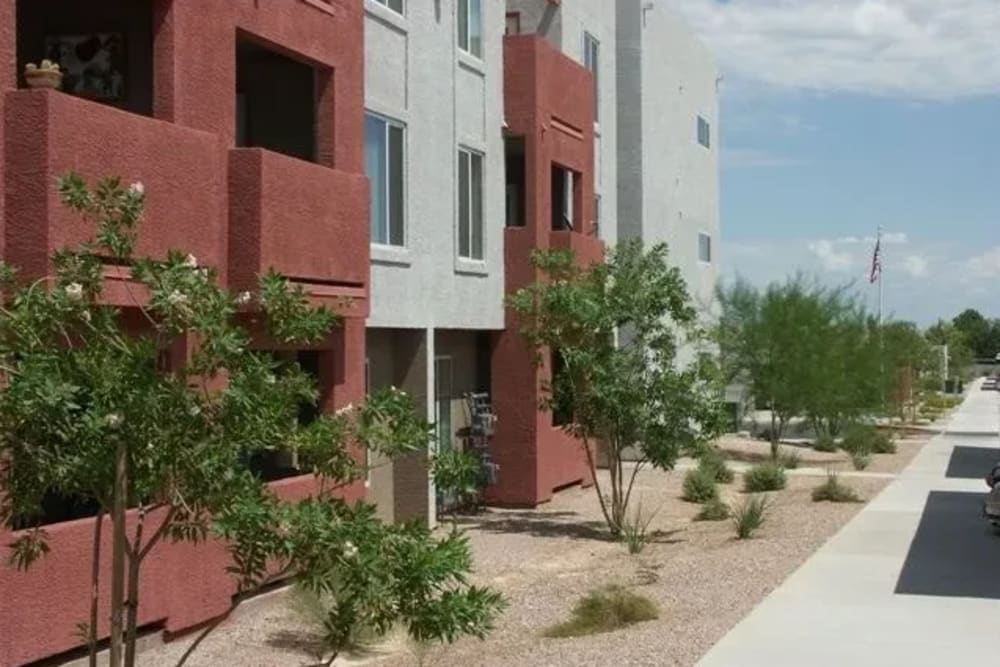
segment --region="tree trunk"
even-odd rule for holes
[[[127,476],[127,452],[124,440],[120,437],[116,447],[115,464],[115,480],[112,501],[112,541],[111,606],[110,667],[122,667],[123,651],[123,619],[127,541],[126,536],[126,512],[128,481]]]
[[[775,411],[772,403],[771,414],[771,425],[770,440],[771,458],[776,461],[778,457],[778,449],[779,435]]]
[[[99,600],[100,561],[102,530],[104,517],[103,505],[98,513],[95,524],[92,551],[91,592],[91,601],[88,634],[88,661],[89,667],[97,667]]]
[[[140,509],[134,542],[128,560],[129,565],[128,576],[127,605],[127,614],[125,630],[125,667],[135,667],[138,604],[139,592],[139,576],[141,560],[142,539],[145,516],[145,511]]]

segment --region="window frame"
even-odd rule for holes
[[[595,101],[594,114],[594,119],[595,125],[600,125],[600,105],[601,101],[600,88],[601,41],[594,35],[586,30],[583,33],[583,43],[582,47],[583,53],[582,61],[585,68],[593,74],[594,78],[594,97]]]
[[[406,4],[406,0],[374,0],[371,1],[384,7],[400,16],[405,16]],[[401,8],[397,10],[390,4],[395,1],[397,1]]]
[[[521,22],[521,11],[507,11],[505,15],[505,35],[518,35],[522,33]],[[511,22],[513,20],[516,26],[516,32],[510,32]]]
[[[456,238],[457,256],[461,261],[481,263],[485,262],[486,252],[485,223],[486,171],[485,153],[466,146],[459,146],[456,159]],[[473,205],[475,201],[475,185],[473,177],[474,171],[473,164],[476,159],[479,163],[479,186],[478,209],[479,243],[479,257],[475,252],[475,215]],[[467,156],[467,188],[468,220],[463,221],[462,191],[463,171],[463,156]],[[467,248],[463,247],[462,230],[467,225]]]
[[[471,57],[482,60],[483,56],[484,23],[483,18],[483,10],[484,4],[482,0],[458,0],[456,7],[457,44],[460,51]],[[478,24],[477,28],[478,40],[478,49],[473,51],[473,14],[472,9],[474,2],[478,9]],[[464,9],[464,44],[462,25],[463,7]]]
[[[711,123],[705,117],[698,113],[697,118],[697,127],[696,136],[698,144],[708,150],[711,150]],[[702,133],[704,129],[704,141]]]
[[[712,235],[706,232],[699,231],[697,239],[698,246],[697,250],[699,263],[706,265],[711,265],[713,262],[713,245]],[[703,255],[703,249],[707,250],[707,260]],[[703,239],[705,242],[703,245]]]
[[[374,226],[375,209],[374,205],[375,189],[371,189],[370,240],[372,245],[396,249],[408,247],[408,175],[407,126],[404,122],[386,115],[366,109],[365,114],[366,130],[365,135],[366,173],[371,181],[372,175],[368,173],[367,156],[367,124],[370,118],[382,123],[384,128],[385,152],[385,218],[382,222],[384,235],[380,241],[376,236]],[[393,241],[392,228],[392,217],[394,209],[392,205],[392,190],[391,183],[393,171],[391,159],[393,152],[391,144],[392,138],[392,128],[400,131],[399,159],[401,163],[400,168],[400,236],[398,244]]]

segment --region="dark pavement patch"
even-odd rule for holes
[[[976,493],[934,491],[929,494],[925,508],[895,589],[896,594],[996,599],[1000,601],[1000,577],[997,572],[1000,561],[1000,535],[980,516],[984,494]]]
[[[978,447],[956,446],[953,450],[946,473],[946,477],[951,478],[976,479],[984,479],[994,466],[1000,459],[1000,450],[989,447]]]

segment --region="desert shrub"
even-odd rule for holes
[[[777,464],[787,470],[795,469],[799,467],[800,463],[800,457],[799,453],[793,450],[786,450],[778,454]]]
[[[867,453],[872,453],[875,438],[878,430],[872,425],[856,423],[851,425],[846,429],[841,448],[845,451],[852,454],[856,452]]]
[[[827,453],[834,453],[839,450],[835,440],[830,434],[821,434],[815,441],[813,445],[815,451]]]
[[[755,495],[747,498],[733,510],[732,519],[738,539],[749,539],[764,523],[770,507],[765,495]]]
[[[891,434],[883,430],[876,429],[872,442],[872,452],[876,454],[895,454],[897,450],[896,444]]]
[[[455,510],[467,510],[478,506],[481,490],[486,483],[481,458],[476,453],[453,450],[446,450],[434,456],[431,465],[431,473],[441,499]]]
[[[733,471],[728,467],[722,454],[716,447],[707,447],[702,454],[699,463],[699,470],[700,470],[712,476],[716,482],[724,484],[732,483],[735,477]]]
[[[699,468],[687,472],[684,478],[683,485],[683,499],[689,502],[698,503],[702,503],[718,496],[718,491],[715,478],[712,473]]]
[[[855,469],[860,471],[865,469],[870,465],[872,457],[869,452],[852,452],[851,457],[852,463]]]
[[[544,636],[554,638],[575,637],[610,632],[644,621],[654,620],[659,617],[658,607],[652,600],[617,586],[613,586],[593,591],[576,603],[570,620],[551,627],[544,632]]]
[[[623,524],[620,539],[627,547],[630,554],[637,554],[642,552],[649,541],[649,526],[655,516],[655,512],[645,513],[640,499],[634,513],[627,517]]]
[[[784,468],[778,464],[771,461],[754,466],[744,474],[744,491],[751,493],[756,493],[781,490],[786,486],[787,480]]]
[[[700,512],[695,517],[695,521],[721,521],[730,517],[730,509],[728,505],[719,498],[714,498],[704,503]]]
[[[860,498],[853,489],[841,483],[836,474],[829,474],[826,481],[820,486],[814,489],[812,493],[812,498],[814,502],[852,503],[860,502]]]

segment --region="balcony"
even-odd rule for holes
[[[303,287],[315,301],[334,303],[349,298],[353,305],[348,308],[352,315],[367,316],[367,287],[369,280],[369,200],[367,179],[364,175],[340,171],[259,148],[237,148],[229,151],[230,249],[229,279],[233,289],[250,289],[256,284],[258,276],[272,268]]]
[[[26,276],[40,277],[50,271],[49,257],[54,250],[75,245],[90,238],[95,230],[60,203],[55,180],[72,170],[91,182],[105,176],[120,176],[124,183],[143,182],[147,193],[146,217],[140,228],[137,254],[164,258],[168,249],[176,248],[195,255],[201,264],[223,266],[226,258],[226,237],[222,155],[215,136],[54,91],[23,90],[6,92],[5,155],[6,221],[4,235],[4,259],[21,268]]]
[[[568,230],[550,231],[550,248],[556,250],[571,250],[574,254],[579,265],[585,268],[591,264],[604,262],[605,243],[598,237]]]

